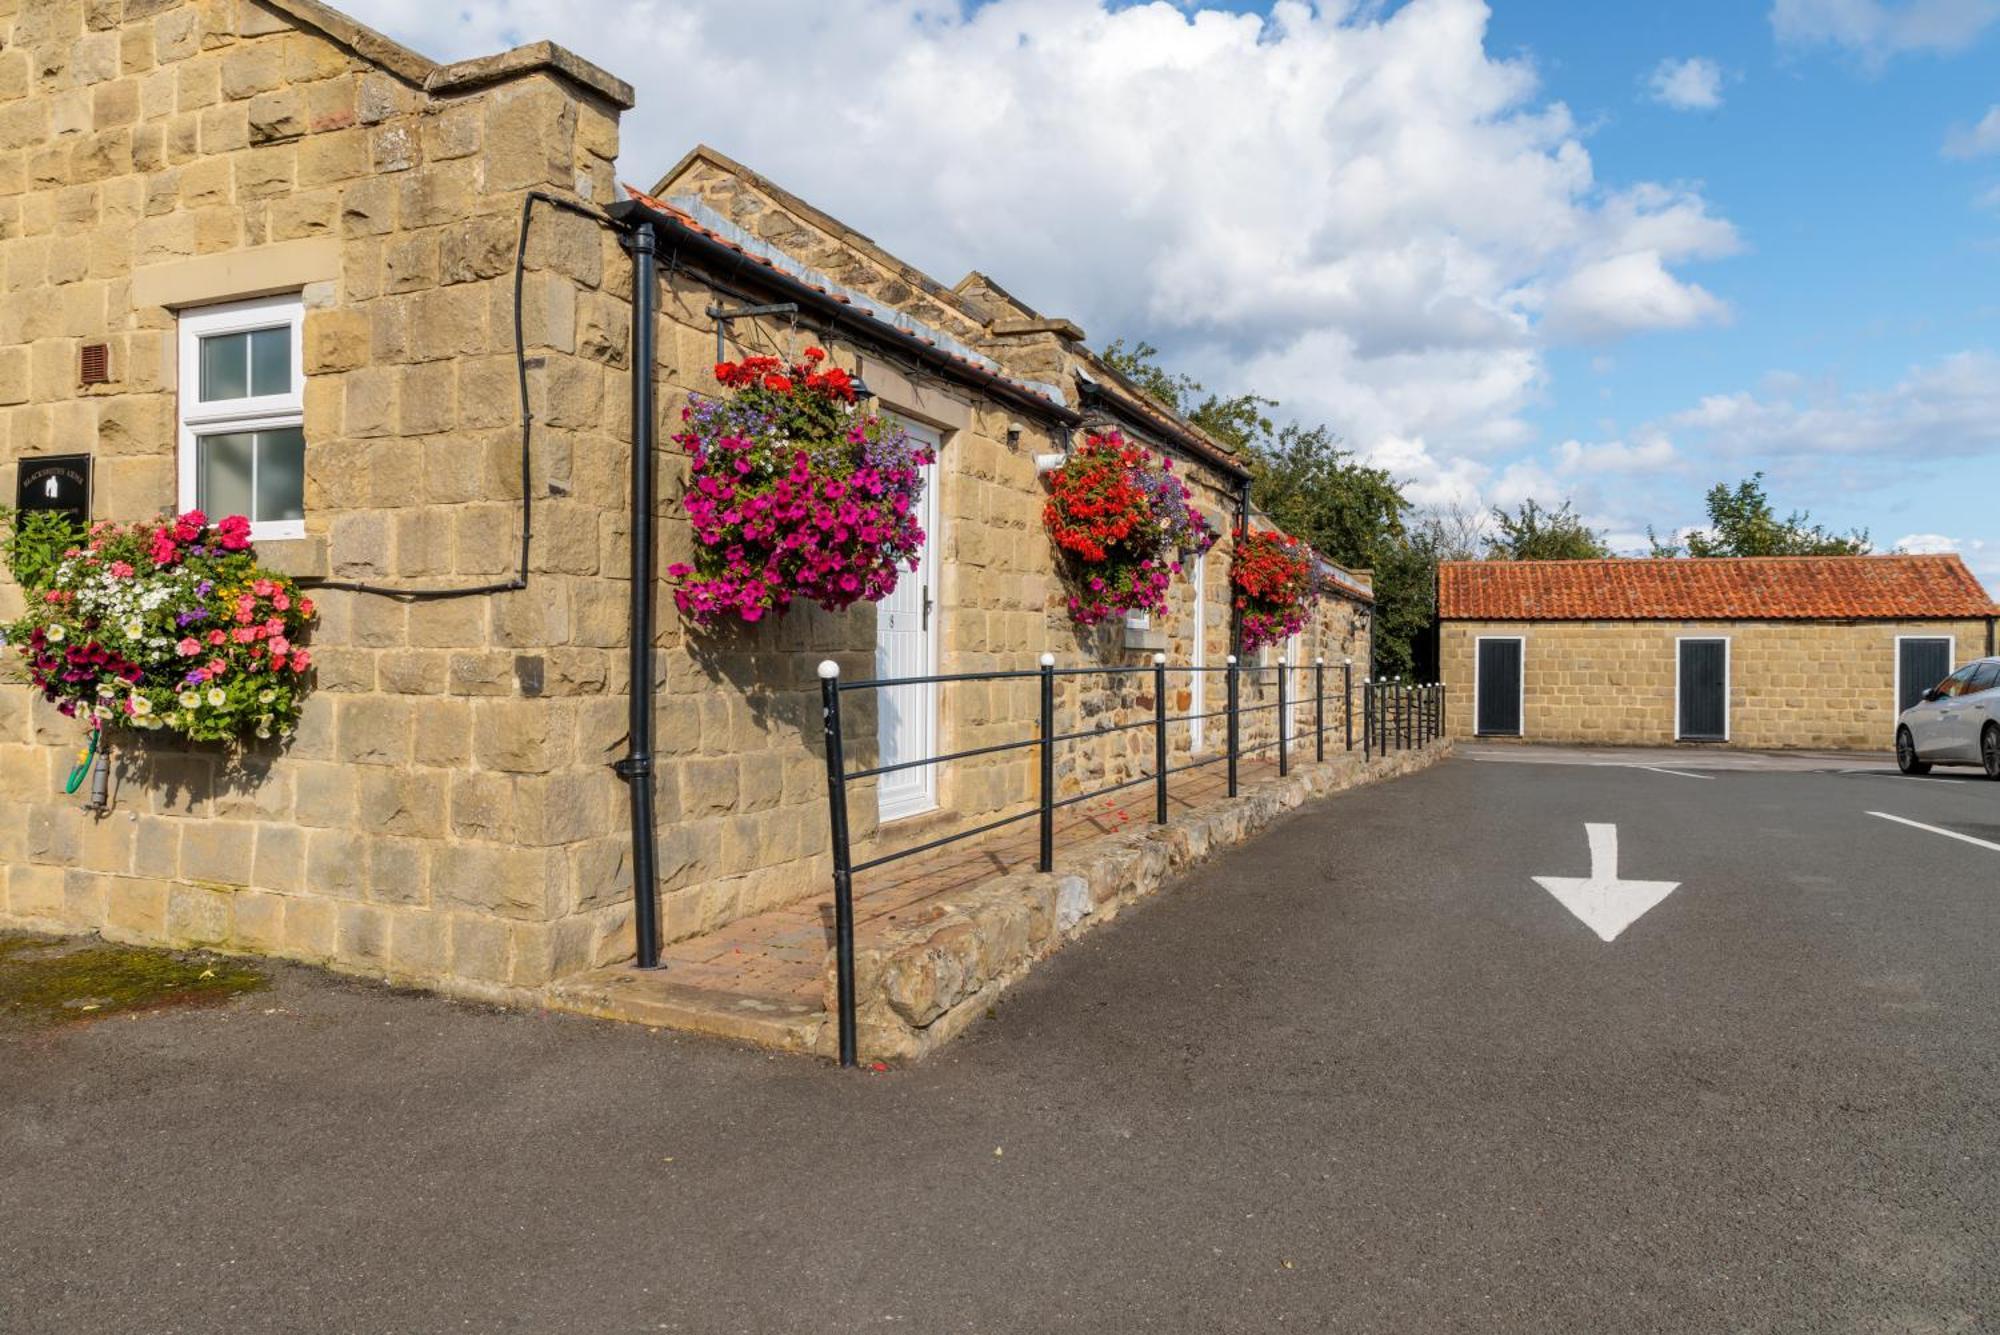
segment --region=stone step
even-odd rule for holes
[[[554,983],[546,995],[549,1007],[595,1017],[714,1036],[787,1051],[813,1053],[830,1051],[830,1018],[822,1004],[739,991],[714,981],[686,982],[677,980],[672,970],[641,970],[619,963]]]

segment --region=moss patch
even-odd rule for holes
[[[21,1032],[137,1011],[217,1003],[267,985],[267,976],[243,962],[213,956],[114,945],[95,938],[67,939],[0,933],[0,1032]]]

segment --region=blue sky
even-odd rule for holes
[[[1475,507],[1569,498],[1623,550],[1699,520],[1705,488],[1764,469],[1777,504],[1920,549],[1958,549],[2000,591],[2000,0],[1694,0],[1657,4],[1527,0],[1334,0],[1264,4],[1107,0],[732,0],[458,0],[454,6],[347,0],[355,15],[439,59],[470,57],[546,36],[634,83],[640,103],[624,120],[620,174],[648,186],[695,142],[709,142],[786,185],[948,283],[978,267],[1046,312],[1076,318],[1097,342],[1144,337],[1213,387],[1275,395],[1289,414],[1330,424],[1359,455],[1393,470],[1418,505]]]
[[[1649,334],[1605,352],[1611,368],[1592,371],[1601,354],[1570,348],[1552,353],[1553,399],[1537,417],[1549,435],[1602,436],[1672,413],[1702,395],[1743,386],[1765,372],[1789,372],[1855,389],[1888,388],[1914,366],[1972,348],[2000,349],[2000,207],[1978,201],[2000,183],[2000,161],[1947,157],[1942,149],[1952,126],[1974,124],[2000,94],[2000,24],[1963,50],[1875,56],[1848,47],[1780,45],[1766,11],[1746,3],[1691,3],[1651,8],[1502,0],[1495,8],[1489,45],[1531,53],[1548,83],[1591,127],[1589,146],[1605,175],[1697,180],[1705,197],[1741,230],[1744,253],[1699,267],[1698,279],[1732,306],[1730,322],[1695,333]],[[1787,489],[1842,526],[1868,527],[1884,543],[1911,532],[1965,535],[2000,547],[2000,448],[1946,470],[1918,467],[1885,487],[1847,488],[1836,477]],[[1713,58],[1726,73],[1721,107],[1681,112],[1648,99],[1644,77],[1662,58]]]

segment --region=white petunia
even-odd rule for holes
[[[267,688],[259,692],[257,698],[259,703],[264,704],[270,704],[275,700],[276,694],[275,690]]]
[[[201,698],[198,692],[192,691],[184,691],[179,694],[178,699],[181,706],[188,710],[197,709],[201,703]]]
[[[207,693],[207,700],[210,705],[216,707],[223,706],[227,700],[227,693],[221,688],[211,688]]]
[[[47,639],[51,642],[61,642],[66,636],[66,632],[63,626],[59,624],[51,624],[47,629],[46,633]]]
[[[147,716],[152,712],[153,706],[149,698],[143,695],[134,694],[131,699],[133,714],[139,717]]]
[[[144,629],[143,622],[136,618],[125,623],[124,630],[127,636],[135,639],[142,635]]]

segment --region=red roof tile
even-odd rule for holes
[[[1440,563],[1439,616],[1452,620],[1809,619],[1879,619],[1985,617],[2000,611],[1957,555],[1637,559],[1534,562],[1470,561]]]

